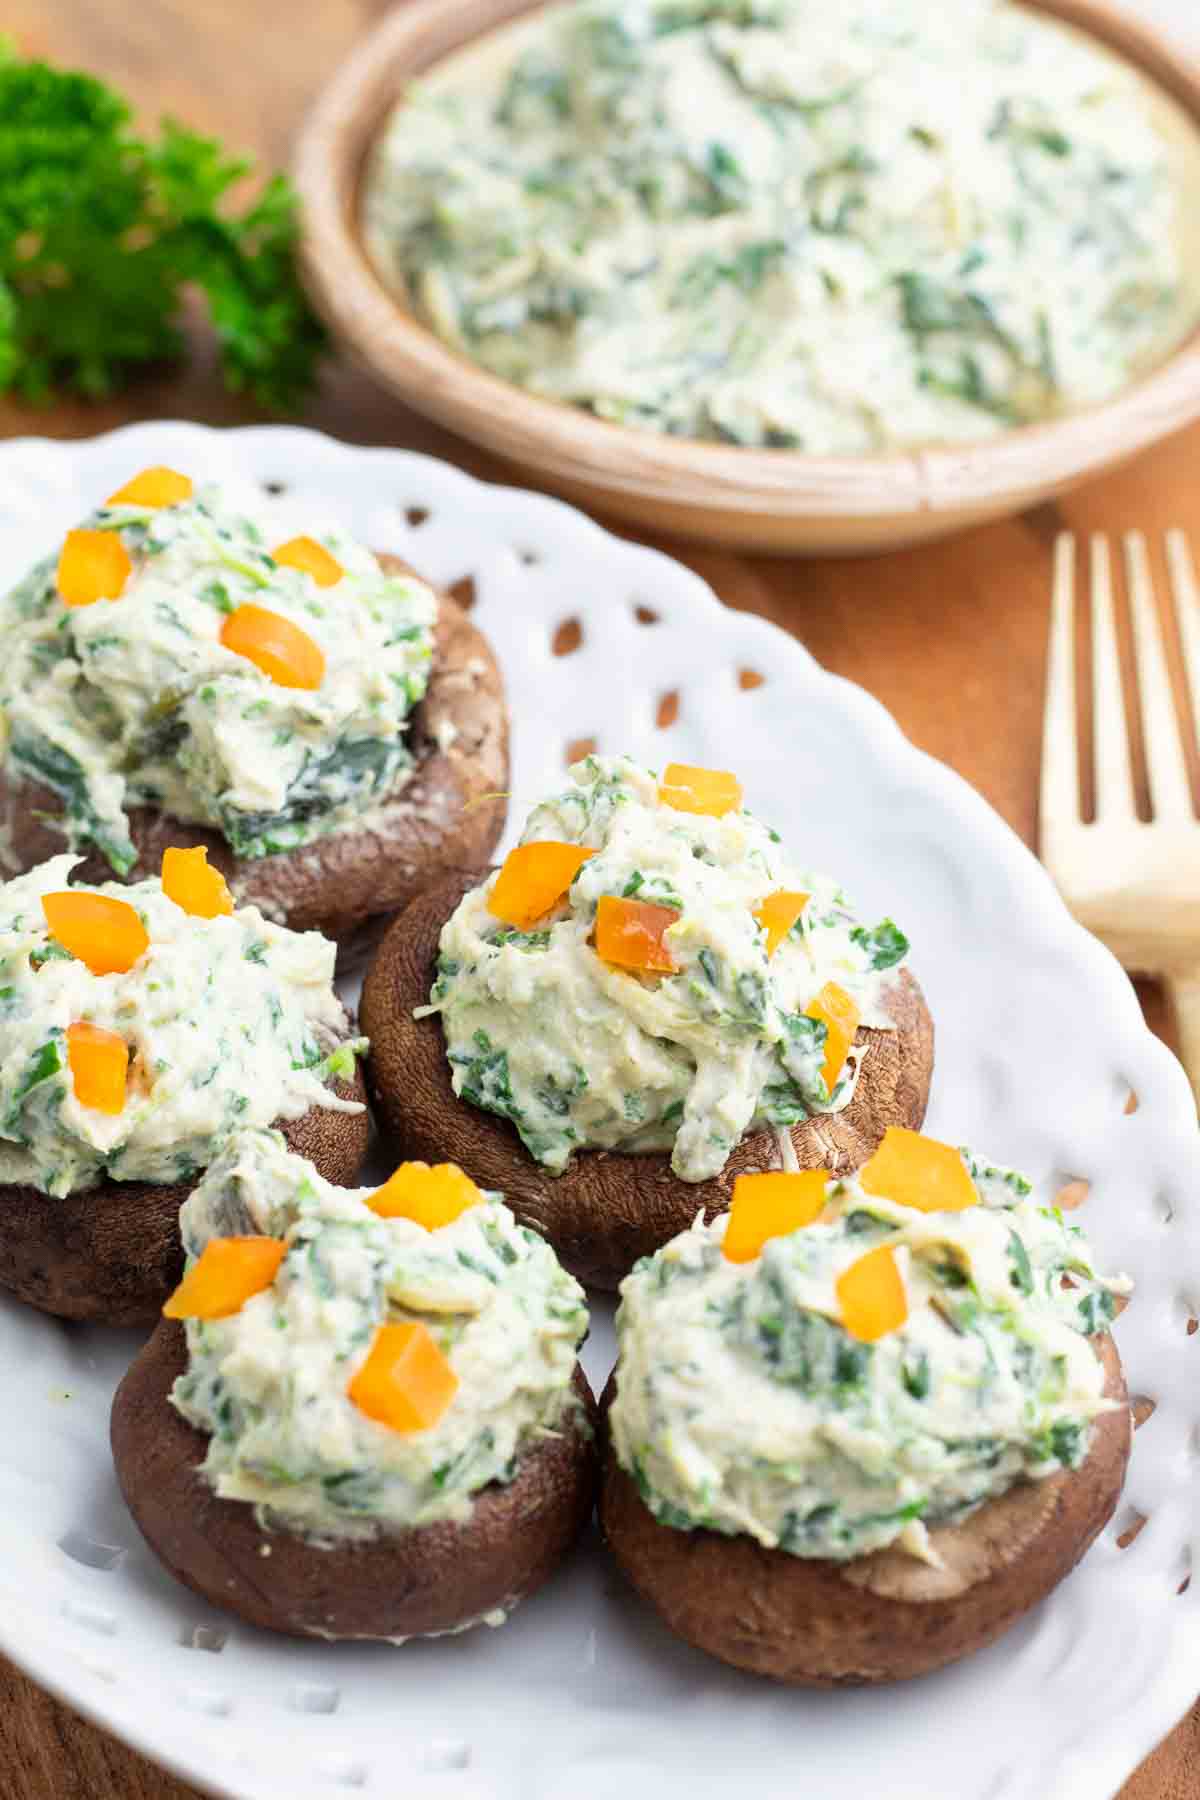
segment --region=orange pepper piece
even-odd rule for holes
[[[773,956],[780,943],[790,933],[802,914],[810,898],[808,894],[779,890],[769,895],[753,912],[753,917],[765,931],[767,936],[766,948],[768,959]]]
[[[384,1325],[378,1330],[369,1355],[348,1386],[349,1399],[367,1416],[397,1432],[410,1433],[428,1429],[437,1423],[450,1404],[459,1386],[458,1378],[427,1328],[418,1321]]]
[[[735,1181],[723,1246],[724,1258],[736,1263],[746,1263],[758,1257],[766,1241],[774,1237],[787,1235],[813,1222],[824,1209],[827,1186],[832,1177],[825,1169],[796,1172],[771,1172],[738,1176]]]
[[[675,909],[644,902],[604,895],[599,901],[596,920],[595,947],[600,959],[615,967],[642,972],[673,973],[678,968],[663,941],[665,932],[679,921],[680,915]]]
[[[170,506],[192,498],[195,485],[190,477],[164,466],[153,466],[142,471],[110,496],[106,503],[109,507],[123,504],[154,508]]]
[[[568,843],[545,841],[519,846],[508,854],[488,899],[488,911],[513,928],[526,929],[551,910],[567,892],[583,864],[595,854],[594,850]]]
[[[830,982],[824,986],[806,1010],[808,1016],[825,1023],[827,1030],[824,1060],[821,1073],[827,1088],[831,1094],[845,1063],[847,1055],[857,1032],[861,1015],[855,1000],[837,984]]]
[[[104,599],[120,598],[132,570],[132,561],[117,532],[87,528],[68,531],[57,565],[56,584],[59,593],[67,607],[82,607]]]
[[[321,685],[325,671],[325,658],[321,649],[307,633],[282,615],[248,602],[238,607],[224,620],[219,639],[227,649],[251,661],[276,684],[291,689],[317,690]]]
[[[321,544],[311,537],[303,535],[287,541],[271,552],[274,561],[278,564],[296,569],[309,574],[320,587],[334,586],[345,577],[345,569]]]
[[[855,1261],[837,1278],[836,1289],[843,1327],[857,1340],[872,1343],[901,1327],[910,1315],[903,1279],[893,1249],[883,1244]]]
[[[167,847],[162,854],[161,879],[164,894],[188,914],[206,919],[232,914],[234,910],[233,898],[222,874],[208,865],[206,846],[191,848]]]
[[[743,791],[739,780],[731,773],[672,763],[666,769],[658,791],[660,803],[687,813],[720,817],[741,808]]]
[[[130,1053],[125,1040],[118,1035],[87,1022],[76,1022],[67,1027],[68,1059],[75,1096],[81,1105],[111,1115],[118,1115],[125,1109],[127,1076]]]
[[[215,1320],[236,1315],[249,1299],[272,1286],[287,1250],[283,1240],[264,1236],[212,1238],[162,1309],[165,1318]]]
[[[51,936],[97,975],[128,972],[149,946],[149,936],[135,908],[126,902],[85,890],[78,889],[46,894],[43,898],[43,908]]]
[[[383,1218],[408,1218],[431,1232],[452,1223],[466,1210],[482,1202],[483,1193],[460,1167],[454,1164],[429,1165],[418,1160],[401,1164],[386,1182],[368,1198],[366,1205]]]
[[[958,1149],[906,1128],[889,1127],[878,1149],[859,1172],[859,1181],[865,1192],[926,1213],[963,1211],[980,1203],[978,1193]]]

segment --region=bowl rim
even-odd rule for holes
[[[558,482],[706,511],[771,515],[781,520],[973,513],[1014,496],[1060,490],[1147,447],[1200,418],[1200,322],[1162,363],[1102,404],[965,445],[921,447],[868,456],[824,456],[798,451],[727,446],[645,432],[606,421],[564,402],[545,399],[503,380],[449,348],[405,308],[377,274],[365,246],[358,213],[368,151],[406,82],[482,37],[549,3],[538,0],[408,0],[392,11],[351,51],[313,103],[296,142],[291,172],[302,203],[301,271],[311,296],[330,329],[385,387],[423,414],[518,466],[551,468]],[[1131,12],[1125,0],[1020,0],[1021,4],[1081,30],[1115,52],[1182,106],[1200,130],[1200,66],[1158,26]]]

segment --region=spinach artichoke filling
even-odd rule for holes
[[[9,778],[49,788],[62,804],[61,829],[73,848],[94,846],[122,876],[138,861],[129,826],[130,809],[145,807],[218,829],[240,858],[287,852],[355,819],[399,789],[413,763],[405,727],[428,682],[437,602],[431,590],[413,577],[385,575],[374,555],[337,528],[312,539],[319,574],[275,557],[286,529],[206,485],[177,503],[154,507],[114,501],[92,513],[77,533],[103,558],[105,536],[119,544],[116,561],[129,569],[116,595],[67,604],[58,553],[41,562],[0,601],[0,621],[6,652],[0,675],[0,739]],[[321,676],[315,685],[293,685],[226,642],[229,622],[251,608],[302,641]]]
[[[752,1261],[732,1262],[722,1252],[727,1218],[698,1224],[634,1268],[620,1289],[618,1384],[610,1422],[616,1454],[654,1516],[668,1526],[743,1535],[801,1557],[844,1560],[893,1545],[930,1560],[929,1527],[960,1522],[1019,1480],[1039,1480],[1085,1462],[1094,1420],[1111,1405],[1103,1396],[1103,1369],[1087,1339],[1106,1328],[1130,1282],[1098,1275],[1087,1238],[1057,1208],[1037,1205],[1024,1178],[963,1154],[980,1200],[964,1212],[924,1213],[866,1191],[855,1178],[830,1183],[825,1210],[811,1226],[767,1240]],[[907,1296],[906,1322],[873,1342],[860,1340],[844,1324],[837,1283],[847,1269],[882,1245],[895,1253]]]
[[[592,756],[571,769],[571,786],[534,809],[521,842],[577,845],[591,852],[560,901],[530,929],[514,929],[490,911],[497,876],[466,896],[444,928],[428,1011],[440,1014],[456,1094],[512,1122],[532,1157],[551,1173],[561,1173],[576,1149],[670,1152],[674,1173],[694,1183],[718,1174],[747,1131],[787,1128],[848,1105],[864,1062],[859,1047],[830,1064],[831,1020],[822,1016],[820,998],[832,983],[852,1004],[859,1023],[884,1031],[895,1028],[887,1003],[908,952],[908,940],[890,919],[868,928],[835,882],[792,865],[776,833],[739,807],[718,818],[677,810],[660,798],[658,779],[628,758]],[[595,946],[598,906],[607,897],[636,901],[672,915],[664,938],[675,972],[643,975],[607,964]],[[789,931],[773,946],[755,911],[780,890],[805,901]]]
[[[286,1250],[273,1284],[228,1318],[187,1322],[188,1370],[175,1383],[171,1401],[188,1421],[211,1438],[202,1471],[220,1497],[254,1505],[260,1522],[331,1542],[470,1516],[472,1497],[491,1482],[510,1483],[523,1453],[574,1415],[573,1372],[589,1320],[582,1291],[535,1232],[519,1225],[499,1195],[489,1194],[436,1231],[403,1217],[380,1217],[365,1204],[373,1190],[336,1189],[270,1132],[246,1132],[228,1146],[184,1205],[181,1222],[185,1247],[194,1260],[212,1239],[260,1234],[283,1239]],[[416,1321],[426,1329],[458,1380],[453,1400],[431,1428],[401,1432],[363,1413],[348,1392],[382,1325]]]

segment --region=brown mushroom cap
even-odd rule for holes
[[[56,1316],[117,1326],[153,1324],[183,1273],[184,1258],[179,1229],[179,1210],[197,1182],[164,1185],[140,1181],[117,1182],[106,1177],[93,1187],[56,1198],[30,1186],[0,1186],[0,1286],[24,1302]],[[315,1105],[295,1121],[276,1121],[292,1150],[310,1160],[325,1178],[341,1186],[354,1183],[368,1148],[369,1118],[366,1110],[353,1114]],[[358,1069],[351,1084],[336,1080],[330,1087],[341,1099],[365,1102],[367,1089]]]
[[[987,1646],[1054,1589],[1076,1565],[1116,1510],[1130,1453],[1131,1421],[1120,1357],[1107,1333],[1094,1344],[1106,1373],[1105,1394],[1121,1405],[1095,1422],[1089,1455],[1080,1469],[1018,1484],[958,1525],[933,1527],[929,1536],[944,1565],[937,1570],[892,1547],[845,1563],[805,1558],[763,1547],[749,1537],[667,1527],[656,1520],[607,1444],[600,1504],[601,1525],[609,1547],[626,1576],[680,1638],[735,1667],[793,1685],[828,1687],[885,1683],[931,1672]],[[614,1387],[611,1379],[601,1405],[605,1422]]]
[[[126,879],[134,882],[159,873],[164,848],[206,846],[210,863],[225,875],[239,904],[256,904],[268,916],[299,930],[317,929],[344,945],[372,918],[398,910],[443,869],[485,865],[504,827],[506,807],[503,796],[508,785],[508,725],[502,678],[490,645],[453,599],[439,593],[432,668],[427,692],[411,716],[410,742],[416,763],[397,797],[374,808],[367,823],[328,834],[294,850],[260,858],[237,859],[219,831],[146,808],[129,812],[129,828],[140,859]],[[12,780],[0,763],[0,823],[5,829],[7,874],[26,871],[64,850],[60,798],[42,785]],[[105,859],[93,852],[76,872],[76,881],[98,883],[116,879]],[[390,573],[414,573],[399,558],[381,552],[379,562]]]
[[[249,1504],[218,1498],[199,1470],[209,1442],[167,1402],[173,1382],[187,1367],[184,1328],[164,1321],[131,1366],[114,1397],[110,1438],[119,1484],[135,1521],[155,1554],[175,1576],[205,1599],[260,1627],[299,1636],[395,1639],[458,1630],[499,1609],[509,1611],[547,1580],[591,1518],[596,1484],[595,1401],[579,1367],[573,1382],[580,1405],[558,1435],[538,1439],[521,1455],[515,1479],[508,1485],[492,1484],[478,1492],[468,1519],[379,1534],[375,1539],[323,1549],[285,1530],[263,1533]]]
[[[734,1180],[740,1173],[778,1167],[778,1147],[770,1131],[747,1136],[735,1147],[719,1177],[699,1183],[685,1183],[673,1173],[665,1153],[577,1152],[563,1175],[552,1175],[533,1160],[508,1122],[455,1096],[439,1018],[412,1019],[413,1009],[428,1003],[442,926],[479,875],[447,875],[418,897],[389,928],[368,973],[360,1007],[361,1024],[371,1041],[367,1075],[380,1115],[405,1156],[432,1162],[454,1158],[485,1188],[500,1190],[519,1220],[543,1232],[568,1270],[589,1286],[613,1291],[635,1263],[687,1228],[701,1209],[709,1219],[729,1207]],[[869,1048],[854,1096],[843,1112],[811,1118],[790,1131],[800,1167],[845,1172],[865,1163],[890,1125],[919,1129],[925,1114],[933,1065],[933,1025],[918,984],[906,969],[891,1004],[896,1031],[859,1030],[855,1043]]]

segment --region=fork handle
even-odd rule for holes
[[[1168,975],[1163,983],[1179,1042],[1181,1060],[1191,1082],[1194,1094],[1200,1107],[1200,968],[1189,973]]]

